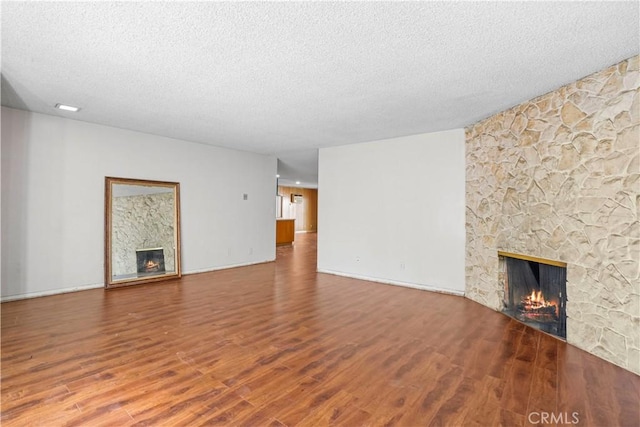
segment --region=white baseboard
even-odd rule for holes
[[[434,287],[426,285],[421,285],[413,283],[383,279],[373,277],[358,275],[323,269],[317,269],[317,272],[345,277],[362,280],[410,288],[459,296],[464,296],[464,291],[459,291]]]
[[[57,289],[37,292],[32,292],[21,294],[6,296],[0,296],[0,302],[6,302],[18,300],[34,298],[59,294],[66,293],[82,291],[87,290],[100,288],[104,288],[104,284],[91,284],[93,285],[88,285],[66,288]]]
[[[275,257],[274,259],[244,263],[227,265],[210,268],[193,270],[186,272],[183,271],[182,276],[187,275],[203,273],[216,271],[229,269],[233,268],[244,267],[254,265],[267,263],[275,261]]]
[[[94,284],[90,285],[81,286],[57,289],[37,292],[33,292],[7,296],[0,296],[0,303],[18,300],[48,296],[65,293],[75,292],[100,288],[104,288],[104,284]],[[260,261],[238,264],[216,267],[208,269],[194,270],[187,272],[183,272],[183,276],[185,275],[201,273],[214,271],[233,268],[242,267],[276,261],[275,258],[271,260]]]

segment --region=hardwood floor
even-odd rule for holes
[[[464,298],[315,273],[316,234],[297,234],[295,247],[278,247],[278,262],[183,277],[175,281],[107,291],[93,290],[12,302],[2,304],[1,422],[3,426],[108,425],[180,425],[313,426],[333,424],[349,426],[371,425],[382,426],[520,426],[547,420],[549,425],[632,426],[640,426],[640,377]]]

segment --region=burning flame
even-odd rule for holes
[[[546,301],[541,291],[537,291],[533,290],[531,294],[525,298],[525,304],[530,306],[534,309],[536,308],[549,307],[553,305],[548,301]]]
[[[547,302],[544,298],[541,291],[535,292],[537,291],[532,291],[532,293],[530,297],[529,296],[530,300],[534,303],[537,303],[542,305],[546,305],[548,303]]]
[[[543,295],[541,291],[537,291],[533,290],[531,294],[523,298],[523,306],[526,311],[536,311],[543,310],[549,307],[553,307],[557,315],[558,308],[556,304],[546,300]]]

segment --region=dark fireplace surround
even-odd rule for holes
[[[566,340],[566,264],[558,261],[547,260],[529,256],[504,252],[498,252],[501,268],[501,276],[504,286],[503,313],[530,326],[557,337]]]

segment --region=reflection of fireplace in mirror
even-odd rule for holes
[[[499,253],[505,293],[504,298],[504,313],[528,325],[547,333],[566,339],[566,263],[541,259],[513,254]]]
[[[146,248],[136,250],[137,270],[138,275],[147,275],[165,272],[164,252],[163,248]]]

